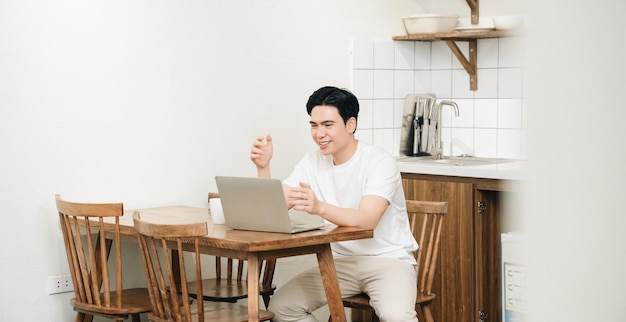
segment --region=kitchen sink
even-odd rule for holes
[[[445,156],[440,159],[436,159],[430,156],[422,157],[411,157],[407,156],[396,159],[401,162],[410,162],[430,164],[450,165],[459,166],[467,166],[495,164],[498,163],[514,162],[515,160],[511,159],[497,158],[475,157],[471,156]]]

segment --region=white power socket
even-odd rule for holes
[[[73,291],[74,289],[72,280],[71,275],[62,275],[58,276],[49,276],[48,279],[47,286],[48,294],[55,294]]]

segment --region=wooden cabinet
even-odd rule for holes
[[[433,309],[435,321],[484,322],[501,322],[501,300],[500,296],[501,280],[500,222],[502,193],[514,191],[508,182],[497,180],[402,173],[406,199],[413,199],[433,201],[449,201],[448,215],[445,219],[440,248],[439,260],[434,285],[434,291],[437,295]],[[353,312],[353,321],[359,320],[359,312]]]
[[[437,295],[437,300],[433,305],[433,314],[436,321],[473,321],[475,304],[474,269],[474,217],[473,213],[474,189],[472,182],[457,182],[419,178],[412,175],[404,175],[403,182],[406,198],[411,199],[433,201],[449,201],[448,214],[444,221],[439,258],[434,285],[434,291]]]
[[[412,174],[403,174],[403,185],[407,199],[414,199],[440,201],[449,201],[449,212],[445,220],[441,244],[439,261],[434,288],[438,298],[435,302],[434,315],[436,321],[466,321],[470,322],[501,321],[501,278],[500,223],[502,204],[501,194],[515,190],[511,183],[498,180]]]
[[[501,203],[500,192],[496,191],[474,189],[473,235],[474,255],[473,259],[474,267],[473,279],[474,295],[474,302],[469,317],[466,321],[501,321],[501,277],[500,216]]]

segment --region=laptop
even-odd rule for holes
[[[226,226],[233,229],[285,233],[295,233],[324,228],[325,224],[321,222],[298,221],[292,220],[285,199],[281,180],[275,179],[268,179],[244,177],[215,176],[216,182],[222,205]]]

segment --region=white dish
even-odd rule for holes
[[[476,24],[472,23],[471,17],[463,17],[458,19],[458,23],[456,27],[470,27],[489,28],[493,28],[495,27],[491,16],[481,16]]]
[[[447,33],[452,32],[454,27],[457,25],[458,15],[444,14],[418,14],[403,18],[403,21],[407,34],[438,33]]]
[[[458,27],[454,28],[454,30],[463,32],[476,31],[484,31],[493,30],[496,28],[492,27],[486,27],[480,26],[477,26],[473,27]]]

